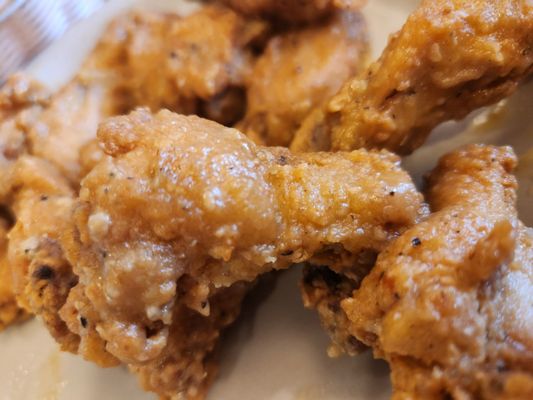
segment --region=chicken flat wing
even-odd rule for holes
[[[373,349],[376,356],[387,359],[391,365],[395,398],[453,399],[525,399],[533,396],[533,232],[518,220],[515,207],[517,184],[511,173],[517,162],[511,149],[472,145],[443,157],[429,179],[429,198],[433,213],[427,220],[408,230],[379,255],[376,265],[351,297],[346,298],[341,304],[350,322],[350,333]]]
[[[288,23],[296,24],[312,22],[324,17],[337,9],[349,9],[356,10],[362,7],[366,2],[365,0],[301,0],[297,1],[275,0],[221,0],[221,2],[226,4],[237,11],[249,16],[256,16],[270,18]]]
[[[310,27],[284,33],[270,39],[265,51],[257,60],[247,87],[247,115],[236,127],[259,144],[288,146],[304,118],[314,108],[321,105],[338,91],[342,84],[362,68],[368,49],[365,21],[361,13],[354,11],[337,11],[325,20]]]
[[[184,377],[202,375],[193,371],[205,364],[202,357],[193,363],[169,350],[181,343],[179,354],[185,354],[189,342],[173,338],[174,332],[180,337],[188,334],[182,319],[200,318],[214,341],[225,322],[215,315],[226,305],[213,299],[243,282],[252,282],[260,274],[307,260],[327,265],[348,275],[364,255],[379,251],[387,242],[420,219],[426,211],[422,198],[406,173],[401,170],[398,157],[386,152],[320,153],[294,156],[286,148],[261,148],[237,131],[197,117],[185,117],[166,111],[153,115],[144,109],[127,116],[108,120],[100,127],[98,136],[108,155],[84,179],[74,215],[74,228],[62,238],[67,257],[80,280],[61,313],[72,331],[79,332],[83,351],[86,331],[97,332],[108,351],[140,374],[146,387],[166,397],[188,389],[190,381]],[[192,343],[193,348],[207,355],[215,343],[210,341],[205,350]],[[236,302],[230,307],[229,316],[237,314]],[[201,388],[202,382],[194,379],[195,387]]]
[[[362,148],[385,148],[398,153],[406,154],[421,146],[432,129],[443,121],[462,118],[475,109],[495,103],[513,92],[521,80],[532,72],[533,60],[533,4],[528,0],[469,1],[465,0],[424,0],[408,19],[401,31],[394,35],[378,61],[359,77],[347,82],[341,91],[324,107],[318,109],[308,117],[297,134],[291,147],[294,151],[347,150]]]

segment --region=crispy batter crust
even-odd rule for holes
[[[533,233],[518,221],[515,208],[516,182],[511,173],[517,163],[511,149],[477,145],[471,145],[444,157],[429,178],[429,200],[434,213],[425,221],[408,230],[379,255],[376,265],[353,295],[341,304],[351,322],[350,333],[373,348],[376,355],[391,362],[395,398],[456,399],[530,398],[533,393],[533,327],[531,297],[533,286]]]
[[[230,10],[216,6],[204,8],[187,18],[161,13],[129,13],[112,21],[74,79],[53,96],[38,83],[21,75],[11,76],[0,92],[0,202],[9,208],[16,220],[26,218],[16,226],[12,236],[16,239],[11,252],[16,254],[25,240],[38,242],[39,254],[33,264],[46,261],[54,270],[61,269],[56,286],[46,300],[42,300],[45,290],[30,278],[27,265],[15,273],[24,283],[17,289],[26,308],[43,315],[56,338],[65,336],[64,325],[53,318],[64,301],[72,278],[68,276],[68,264],[62,257],[62,251],[55,241],[61,221],[67,220],[68,199],[75,195],[67,185],[77,186],[80,180],[103,155],[95,145],[87,142],[95,136],[97,126],[102,118],[127,111],[139,102],[157,109],[167,107],[183,112],[195,112],[200,101],[208,101],[231,85],[242,85],[252,55],[246,47],[264,29],[265,24],[253,21],[247,21]],[[46,206],[50,220],[38,227],[32,218],[43,212],[37,199],[51,194],[64,196],[54,210],[54,205]],[[17,253],[14,270],[26,263]],[[40,185],[39,180],[53,182],[43,190],[32,185]],[[30,157],[13,166],[17,159],[25,154],[30,154],[36,158]],[[60,221],[57,226],[52,225],[53,217]],[[153,74],[154,64],[158,65],[158,74]],[[70,182],[64,182],[60,175],[66,176]],[[209,30],[200,30],[197,26],[206,26]],[[178,76],[186,76],[187,80],[177,80]],[[57,183],[61,188],[57,191],[53,183]],[[4,304],[8,302],[6,290]],[[12,297],[9,304],[16,304]],[[76,346],[68,345],[71,350]]]
[[[176,322],[176,310],[189,309],[210,319],[213,312],[212,298],[224,287],[232,288],[237,282],[254,280],[259,274],[310,259],[348,274],[369,250],[381,249],[390,239],[418,220],[425,211],[421,197],[405,172],[400,169],[398,158],[386,152],[318,153],[295,158],[287,149],[259,147],[237,131],[197,117],[187,117],[163,111],[155,115],[141,109],[128,116],[111,119],[101,125],[98,135],[108,157],[98,164],[83,181],[75,216],[75,229],[64,236],[63,242],[89,307],[79,307],[80,301],[67,301],[70,315],[92,313],[90,319],[108,351],[137,371],[139,365],[153,364],[163,356],[171,342]],[[80,332],[83,349],[84,333],[78,323],[70,329]],[[160,392],[157,384],[150,389]]]
[[[236,127],[260,144],[288,146],[305,116],[315,107],[321,105],[338,91],[343,83],[363,67],[368,49],[365,21],[361,13],[354,11],[338,11],[322,22],[303,29],[286,32],[270,39],[265,51],[258,59],[252,72],[250,81],[247,87],[248,108],[245,118]]]
[[[73,274],[69,264],[65,260],[58,239],[70,218],[74,197],[74,193],[68,182],[50,162],[30,156],[21,156],[11,168],[6,179],[9,185],[9,195],[7,199],[17,219],[9,234],[8,260],[13,278],[14,291],[20,304],[28,311],[41,317],[53,336],[65,350],[75,351],[79,339],[70,333],[58,315],[59,309],[63,306],[69,291],[76,284],[77,279]]]
[[[0,331],[12,324],[28,318],[29,314],[23,309],[18,306],[14,293],[11,272],[7,258],[7,237],[8,223],[2,218],[0,218]]]
[[[0,206],[2,214],[6,214],[11,218],[12,216],[8,207],[7,200],[9,182],[8,181],[9,170],[16,159],[26,151],[25,135],[21,127],[33,120],[39,115],[43,107],[47,105],[49,100],[49,93],[42,86],[22,75],[18,74],[11,77],[0,90]],[[0,221],[0,330],[12,323],[28,318],[27,312],[18,306],[15,296],[12,280],[10,266],[7,257],[8,240],[7,235],[10,223],[1,216]]]
[[[348,81],[340,92],[324,107],[318,109],[308,117],[290,147],[295,151],[348,150],[360,148],[385,148],[398,153],[407,154],[422,145],[432,128],[443,121],[462,118],[475,109],[492,104],[512,93],[522,79],[531,73],[533,64],[533,4],[528,0],[469,1],[465,0],[424,0],[409,18],[400,32],[393,36],[379,60],[360,76]]]

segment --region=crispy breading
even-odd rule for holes
[[[7,239],[8,223],[4,219],[0,217],[0,331],[12,324],[28,318],[29,314],[24,310],[18,306],[14,293],[11,272],[7,258]]]
[[[67,264],[62,257],[62,250],[51,238],[55,238],[62,221],[67,219],[67,198],[73,198],[74,192],[69,188],[69,194],[63,191],[70,183],[74,188],[102,154],[89,142],[95,136],[98,123],[105,117],[124,112],[139,104],[148,105],[154,108],[169,107],[182,112],[195,112],[200,101],[209,101],[230,86],[242,84],[252,54],[245,48],[255,36],[261,34],[265,24],[244,19],[228,9],[215,6],[205,8],[186,18],[171,14],[149,12],[125,14],[111,23],[75,77],[54,96],[38,83],[21,75],[11,77],[0,91],[0,202],[12,210],[15,220],[26,219],[15,226],[13,252],[26,240],[35,240],[40,250],[36,259],[51,264],[51,269],[61,269],[59,285],[44,285],[54,289],[46,299],[42,300],[43,287],[34,284],[27,265],[14,274],[28,281],[17,290],[27,309],[41,314],[51,329],[53,335],[63,342],[64,324],[57,321],[57,312],[68,293]],[[38,179],[62,183],[61,194],[65,198],[45,215],[60,219],[57,225],[43,223],[37,230],[37,223],[32,219],[42,211],[36,198],[49,195],[46,190],[56,191],[52,184],[40,195],[32,185],[39,184]],[[36,156],[42,160],[27,158],[14,168],[13,163],[24,154]],[[25,264],[17,254],[13,269]],[[20,200],[19,193],[31,193],[31,199]],[[44,165],[42,171],[32,170],[34,164]],[[70,182],[63,182],[59,174],[66,176]],[[207,26],[209,31],[197,29],[201,25]],[[156,63],[158,74],[153,73]],[[35,179],[30,175],[37,172]],[[73,345],[66,345],[72,351]],[[12,298],[10,304],[16,304]]]
[[[533,232],[518,220],[515,207],[517,183],[512,173],[517,161],[511,149],[471,144],[442,158],[428,180],[428,195],[433,214],[395,240],[379,255],[375,266],[356,291],[340,304],[351,322],[350,333],[373,349],[376,356],[387,359],[391,363],[394,398],[455,399],[524,399],[533,396],[533,325],[531,295],[533,291]]]
[[[288,146],[304,118],[314,108],[321,105],[338,91],[345,81],[363,68],[368,48],[365,21],[361,13],[354,11],[337,11],[325,20],[302,29],[285,32],[270,39],[265,51],[257,60],[247,87],[248,108],[245,118],[236,127],[259,144]]]
[[[252,281],[260,274],[306,260],[328,265],[349,275],[365,253],[378,250],[425,214],[423,201],[407,174],[399,166],[399,159],[390,153],[361,151],[334,154],[318,153],[294,156],[287,149],[259,147],[239,132],[197,117],[186,117],[163,110],[154,116],[146,110],[139,110],[127,116],[112,118],[101,125],[97,135],[108,155],[84,178],[74,216],[74,229],[63,237],[64,247],[89,304],[80,308],[78,301],[67,301],[70,315],[91,313],[91,320],[109,352],[135,370],[140,365],[157,362],[168,347],[178,305],[210,318],[214,305],[210,299],[220,290],[242,281]],[[80,332],[83,349],[84,331],[79,326],[70,328]],[[150,388],[156,392],[164,390],[160,384]],[[184,381],[173,383],[184,389]]]
[[[295,137],[291,147],[293,151],[348,150],[360,148],[385,148],[398,153],[407,154],[423,144],[432,129],[443,121],[462,118],[475,109],[495,103],[513,92],[521,80],[531,74],[533,66],[533,4],[528,0],[469,1],[465,0],[424,0],[411,15],[401,30],[391,38],[380,58],[361,75],[352,79],[323,107],[310,114]]]
[[[8,79],[0,89],[0,173],[0,186],[2,177],[9,166],[19,156],[27,152],[27,145],[26,136],[23,127],[33,122],[40,114],[43,108],[48,105],[50,98],[50,93],[39,83],[22,74],[15,74]]]
[[[246,15],[263,17],[281,21],[287,23],[296,24],[307,23],[315,21],[326,16],[337,9],[349,9],[356,10],[362,7],[366,2],[365,0],[300,0],[296,1],[276,0],[220,0],[221,2]]]
[[[254,37],[261,34],[266,25],[259,22],[245,20],[237,14],[223,7],[208,6],[185,18],[176,15],[153,12],[129,13],[114,20],[108,27],[97,45],[72,81],[53,97],[50,104],[37,121],[27,128],[30,153],[52,161],[73,183],[80,180],[78,158],[80,148],[95,136],[98,123],[104,118],[126,112],[137,106],[147,106],[155,110],[166,108],[186,114],[198,112],[201,101],[208,101],[231,86],[244,85],[244,76],[249,72],[252,53],[247,47]]]
[[[25,136],[20,127],[29,122],[35,120],[42,110],[48,103],[50,95],[46,89],[36,82],[21,74],[17,74],[9,78],[0,91],[0,206],[1,212],[11,218],[10,211],[7,206],[5,197],[8,172],[13,163],[19,156],[27,151],[26,146]],[[7,236],[10,223],[2,216],[0,220],[0,330],[14,322],[27,318],[28,314],[18,306],[12,284],[11,272],[7,256],[8,241]]]
[[[64,303],[70,289],[78,281],[64,257],[59,241],[59,237],[70,218],[75,193],[70,187],[68,182],[50,162],[23,154],[11,167],[6,177],[7,193],[4,197],[16,216],[16,223],[9,233],[8,261],[13,279],[13,287],[18,301],[27,311],[40,316],[51,333],[66,350],[74,351],[79,339],[70,334],[57,314]]]

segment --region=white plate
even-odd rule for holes
[[[242,317],[225,338],[221,361],[220,375],[209,396],[209,400],[312,400],[327,399],[331,400],[386,399],[391,395],[387,367],[384,362],[372,360],[370,353],[355,358],[327,359],[326,350],[328,339],[320,328],[316,315],[302,307],[297,284],[301,271],[297,268],[281,275],[274,288],[262,285],[247,303]],[[138,388],[136,380],[123,368],[101,369],[72,355],[60,353],[56,345],[38,321],[35,320],[0,334],[0,400],[130,400],[155,399],[153,395],[144,393]],[[447,124],[439,129],[427,145],[405,160],[405,164],[418,181],[423,173],[430,169],[439,155],[461,144],[475,141],[515,145],[518,153],[525,153],[533,144],[533,119],[530,114],[533,107],[533,83],[523,88],[496,112],[477,114],[460,123]],[[55,88],[66,82],[75,71],[109,19],[133,5],[189,12],[195,7],[193,3],[175,0],[139,1],[113,0],[91,18],[81,22],[39,56],[26,70]],[[372,0],[365,11],[369,23],[374,55],[378,55],[386,42],[388,34],[398,29],[418,1],[404,0],[400,1]],[[522,179],[521,202],[525,208],[532,198],[533,161],[520,169]],[[533,213],[521,215],[531,225],[533,221]]]

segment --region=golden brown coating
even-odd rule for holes
[[[19,304],[32,313],[40,316],[51,333],[66,350],[74,351],[79,339],[71,335],[57,314],[64,303],[70,289],[77,281],[69,265],[64,259],[59,241],[59,237],[70,218],[74,199],[74,194],[67,181],[50,162],[30,156],[23,155],[13,164],[8,173],[5,200],[16,216],[16,223],[9,233],[8,261],[13,279],[13,287]]]
[[[269,18],[295,24],[312,22],[324,17],[330,13],[337,9],[349,9],[356,10],[362,7],[366,2],[365,0],[286,0],[221,0],[221,2],[226,4],[237,11],[249,16],[256,16]]]
[[[361,13],[354,11],[337,11],[325,20],[309,27],[284,33],[270,39],[265,51],[258,59],[254,67],[247,89],[248,108],[245,118],[236,127],[259,144],[288,146],[304,118],[314,108],[321,105],[338,91],[343,83],[363,67],[368,49],[365,21]]]
[[[409,18],[400,32],[393,36],[380,58],[366,72],[346,83],[342,90],[323,108],[317,110],[307,118],[291,146],[294,151],[349,150],[360,148],[384,148],[406,155],[422,145],[432,128],[443,121],[462,118],[475,109],[495,103],[514,91],[520,81],[532,72],[533,60],[533,6],[530,0],[497,0],[491,1],[473,0],[424,0]]]
[[[316,153],[296,157],[285,148],[261,148],[237,131],[197,117],[186,117],[163,110],[154,116],[145,110],[139,110],[128,116],[112,118],[100,126],[98,137],[108,155],[84,179],[74,217],[75,229],[64,236],[64,245],[90,306],[91,318],[108,351],[132,367],[159,359],[169,344],[177,306],[184,307],[210,318],[212,311],[211,297],[221,288],[230,287],[240,281],[253,281],[259,274],[306,260],[313,260],[349,274],[364,253],[380,248],[418,220],[425,211],[422,200],[407,174],[400,169],[398,157],[386,152]],[[72,314],[83,315],[87,311],[68,299]],[[83,348],[84,332],[80,330]]]
[[[23,127],[33,122],[41,113],[43,108],[49,104],[50,94],[42,85],[28,77],[21,74],[17,74],[10,77],[0,89],[0,171],[4,172],[5,169],[20,155],[27,152],[27,144],[25,132]]]
[[[0,178],[2,197],[7,201],[12,183],[4,182],[9,175],[7,170],[11,163],[23,154],[31,154],[50,161],[75,185],[97,160],[99,153],[87,142],[95,136],[97,125],[102,118],[126,111],[139,102],[155,108],[166,106],[185,112],[194,111],[199,98],[208,98],[229,85],[238,83],[247,68],[249,56],[243,48],[263,24],[245,21],[231,11],[217,7],[208,7],[185,19],[175,15],[155,13],[130,13],[112,22],[73,80],[53,96],[38,84],[20,75],[12,77],[0,91],[0,141],[2,174]],[[147,71],[153,71],[156,62],[163,73],[154,74],[161,82],[150,76]],[[196,27],[206,24],[211,30],[202,36]],[[17,213],[34,213],[20,205],[15,205]],[[26,175],[17,184],[26,185],[29,179]],[[54,168],[47,166],[39,176],[46,179],[43,174]],[[48,236],[44,225],[41,231],[43,239]],[[82,170],[80,175],[80,147],[82,151]],[[30,234],[22,229],[18,235]],[[22,202],[32,207],[33,202]],[[167,83],[171,80],[175,82],[173,86]],[[18,271],[23,275],[28,270]],[[27,307],[38,310],[42,307]],[[195,104],[191,111],[189,104]],[[53,171],[52,181],[56,178]]]
[[[157,358],[144,364],[131,365],[129,369],[138,376],[144,389],[158,393],[163,398],[183,398],[189,400],[203,400],[217,372],[216,352],[222,330],[235,321],[240,312],[240,307],[250,285],[241,282],[226,288],[219,289],[209,300],[210,304],[210,315],[204,317],[184,304],[176,305],[173,317],[173,322],[169,329],[168,342],[165,348]]]
[[[137,26],[131,27],[131,41],[126,47],[126,56],[129,78],[127,84],[132,93],[135,106],[149,106],[154,112],[162,108],[168,108],[174,111],[188,114],[196,112],[198,100],[208,100],[231,86],[243,86],[244,76],[248,74],[253,56],[249,47],[255,38],[263,34],[268,25],[258,21],[247,20],[229,9],[218,6],[206,6],[189,16],[179,19],[175,16],[159,15],[152,31],[139,34]],[[146,19],[145,12],[134,17]]]
[[[13,288],[11,272],[7,258],[7,246],[8,242],[7,238],[8,224],[3,218],[0,218],[0,331],[4,329],[11,324],[21,321],[29,317],[29,316],[23,309],[18,306]]]
[[[80,148],[79,159],[81,176],[85,176],[106,156],[98,141],[95,137]]]
[[[26,151],[26,143],[24,134],[21,127],[29,121],[33,121],[40,113],[49,100],[49,94],[42,86],[21,74],[17,74],[9,78],[0,91],[0,213],[5,213],[11,218],[10,211],[7,206],[5,197],[2,193],[6,190],[8,171],[15,160]],[[10,223],[1,215],[0,220],[0,329],[4,328],[11,323],[19,321],[29,316],[17,303],[12,285],[11,271],[7,257],[8,240],[7,235]]]
[[[40,106],[46,102],[46,106],[36,118],[17,123],[16,130],[10,129],[8,135],[0,131],[1,146],[7,149],[3,152],[15,153],[12,136],[16,136],[17,142],[24,149],[18,149],[18,153],[28,153],[51,161],[74,185],[80,181],[79,149],[95,136],[98,123],[105,117],[125,113],[137,106],[147,106],[153,109],[168,108],[181,113],[195,113],[200,111],[200,106],[233,86],[244,86],[244,76],[249,73],[252,54],[248,45],[266,29],[266,24],[255,21],[247,21],[231,10],[217,6],[208,6],[185,18],[176,15],[153,12],[129,13],[114,20],[107,28],[102,37],[77,74],[70,82],[50,99],[35,88],[26,83],[24,88],[20,82],[8,86],[0,96],[0,109],[10,111],[4,98],[13,97],[11,108],[27,106],[30,100]],[[4,112],[0,110],[0,118],[5,120]],[[22,102],[22,94],[30,99]]]
[[[375,355],[391,362],[394,397],[398,399],[527,399],[533,395],[533,307],[531,300],[533,289],[533,232],[521,224],[516,215],[516,180],[511,174],[516,164],[516,159],[511,149],[471,144],[444,157],[429,178],[429,198],[433,213],[428,219],[404,233],[380,254],[375,266],[352,296],[341,303],[351,323],[350,333],[374,349]]]

